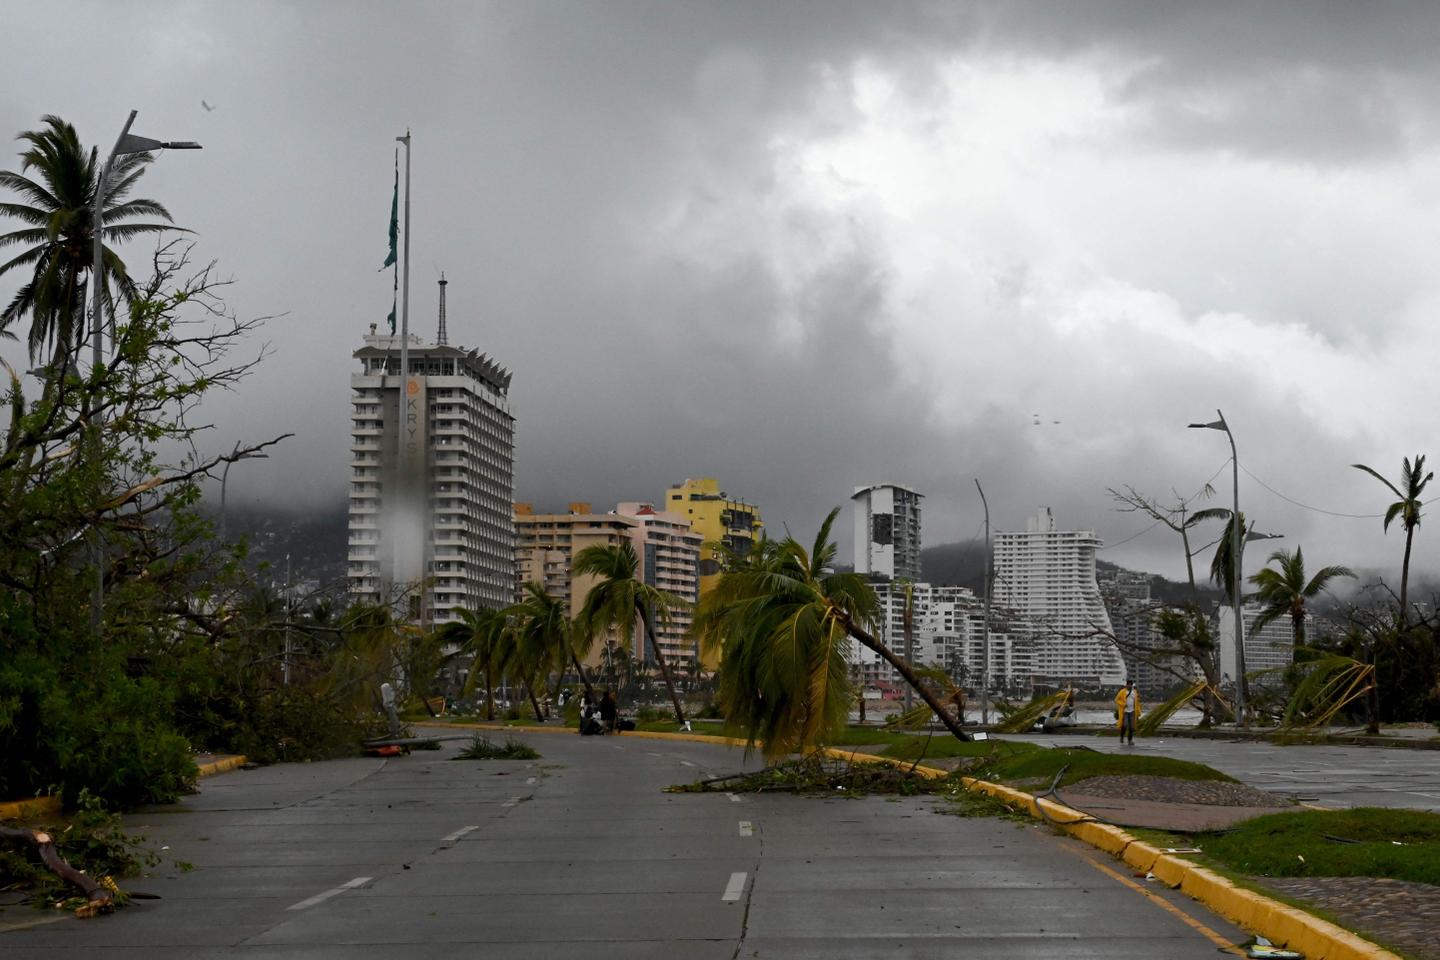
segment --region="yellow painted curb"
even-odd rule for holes
[[[247,762],[247,758],[241,754],[206,763],[197,765],[197,777],[203,778],[231,771],[242,766]]]
[[[1159,849],[1152,845],[1139,840],[1133,840],[1126,846],[1122,857],[1123,861],[1137,871],[1145,873],[1150,872],[1155,862],[1161,854]]]
[[[1310,960],[1401,960],[1394,954],[1327,921],[1250,890],[1241,888],[1213,871],[1173,855],[1164,854],[1151,845],[1137,840],[1120,828],[1088,821],[1059,825],[1070,835],[1121,859],[1134,868],[1152,873],[1157,880],[1179,890],[1236,924],[1261,935],[1275,943],[1303,953]],[[1040,803],[1054,820],[1062,819],[1057,814],[1080,817],[1084,814],[1008,787],[977,779],[964,778],[965,787],[983,791],[1006,800],[1019,803],[1038,819]]]
[[[55,815],[61,811],[61,800],[53,795],[31,799],[0,803],[0,820],[32,818]],[[236,756],[226,758],[197,766],[197,777],[206,777],[230,771],[248,762],[244,756]]]
[[[32,799],[0,803],[0,820],[11,819],[19,819],[52,815],[59,812],[61,807],[59,797],[45,796]]]

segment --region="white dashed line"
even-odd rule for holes
[[[518,797],[512,797],[507,801],[502,803],[501,806],[505,808],[511,808],[517,805],[524,798]]]
[[[357,877],[338,887],[328,890],[299,902],[286,908],[290,911],[296,911],[303,910],[323,902],[348,890],[353,889],[370,881],[372,877]]]
[[[693,768],[697,766],[696,764],[687,760],[681,760],[679,761],[682,765]]]
[[[446,846],[452,844],[468,833],[480,828],[477,824],[461,828],[441,839],[441,845]]]
[[[722,901],[729,902],[738,901],[744,890],[747,874],[743,872],[736,872],[731,875],[722,896]]]
[[[726,795],[728,799],[732,802],[738,803],[742,801],[740,797],[734,793],[727,792]]]
[[[739,821],[739,837],[753,837],[753,824],[749,821]]]
[[[526,785],[533,785],[537,783],[537,777],[529,777],[526,781]]]

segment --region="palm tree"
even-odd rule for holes
[[[1425,454],[1418,454],[1412,463],[1408,457],[1403,460],[1400,487],[1392,483],[1371,467],[1361,464],[1352,464],[1354,468],[1367,472],[1385,485],[1399,499],[1390,505],[1384,516],[1383,528],[1387,532],[1391,522],[1399,516],[1406,532],[1406,537],[1399,602],[1400,606],[1400,626],[1403,631],[1408,625],[1408,579],[1413,535],[1421,520],[1422,495],[1426,485],[1433,477],[1433,472],[1424,473]]]
[[[909,665],[870,633],[868,628],[881,617],[875,592],[861,575],[831,571],[837,551],[829,533],[840,510],[836,507],[825,519],[810,551],[791,537],[777,543],[762,539],[749,558],[728,557],[724,575],[699,606],[694,629],[707,650],[721,650],[721,703],[728,717],[744,723],[752,743],[763,739],[766,756],[782,755],[825,740],[846,723],[852,698],[847,653],[849,637],[878,655],[897,671],[959,740],[970,740],[958,721]]]
[[[618,545],[594,545],[581,550],[572,563],[572,577],[594,575],[600,579],[592,586],[576,619],[585,644],[593,643],[596,637],[613,631],[623,642],[634,636],[637,617],[670,694],[677,722],[683,726],[686,720],[668,665],[654,635],[654,623],[669,624],[673,610],[685,603],[681,599],[647,584],[637,576],[638,558],[630,543],[626,541]]]
[[[1197,511],[1191,518],[1191,523],[1202,522],[1214,519],[1222,519],[1226,521],[1222,534],[1215,544],[1216,549],[1210,565],[1210,578],[1223,592],[1228,602],[1233,605],[1236,601],[1235,592],[1233,552],[1235,519],[1231,509],[1221,507]],[[1246,524],[1245,516],[1242,511],[1239,518],[1242,559],[1245,540],[1251,528]]]
[[[95,148],[85,151],[73,126],[58,117],[46,115],[43,129],[23,132],[17,139],[27,142],[19,172],[0,171],[0,184],[20,195],[21,202],[0,203],[0,213],[26,224],[23,228],[0,236],[0,248],[20,244],[26,249],[0,266],[0,275],[26,267],[30,276],[0,315],[0,335],[14,337],[7,329],[27,313],[32,318],[27,341],[32,361],[51,345],[56,358],[68,357],[84,338],[86,287],[93,264],[93,205],[100,166]],[[157,200],[125,199],[153,158],[150,153],[121,154],[113,167],[101,217],[104,241],[119,242],[173,228],[169,212]],[[103,300],[112,319],[115,307],[112,286],[127,304],[137,297],[137,289],[120,257],[107,246],[102,248]],[[167,223],[132,222],[134,216],[157,216]]]
[[[493,682],[504,661],[507,633],[511,625],[506,611],[490,609],[470,610],[456,608],[454,612],[460,616],[460,622],[451,622],[442,629],[442,640],[459,644],[463,652],[472,657],[471,672],[465,686],[466,696],[472,691],[476,680],[483,676],[486,702],[486,720],[493,720]]]
[[[516,659],[530,691],[538,719],[543,719],[534,695],[534,682],[543,683],[552,668],[563,674],[568,662],[573,661],[588,692],[593,692],[588,679],[576,656],[573,640],[574,629],[566,611],[566,601],[549,595],[541,583],[533,581],[525,583],[526,598],[508,610],[516,619],[515,631]]]
[[[1251,627],[1252,632],[1257,632],[1274,620],[1286,615],[1292,619],[1294,647],[1298,650],[1305,643],[1306,602],[1315,598],[1331,580],[1340,577],[1355,578],[1355,573],[1345,566],[1329,566],[1322,569],[1307,581],[1302,549],[1298,546],[1293,555],[1285,550],[1276,551],[1269,556],[1266,566],[1249,579],[1258,586],[1257,597],[1264,606]],[[1275,568],[1268,567],[1270,563],[1276,564]]]

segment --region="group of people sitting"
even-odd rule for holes
[[[597,735],[615,732],[626,729],[634,730],[634,721],[619,719],[617,702],[612,692],[607,688],[597,702],[592,700],[592,694],[587,690],[582,694],[579,729],[580,735]]]

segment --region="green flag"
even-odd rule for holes
[[[380,269],[382,270],[397,263],[397,243],[399,231],[398,214],[398,149],[395,159],[395,184],[392,196],[392,206],[389,229],[389,253],[384,263]]]

